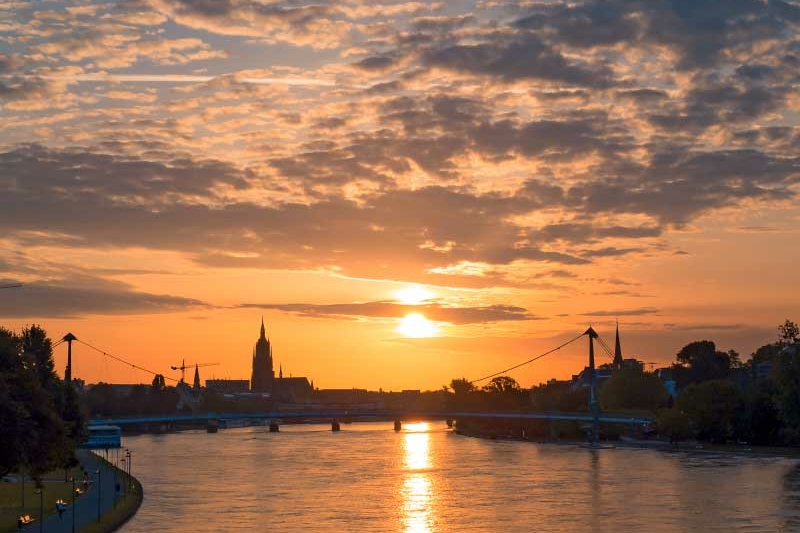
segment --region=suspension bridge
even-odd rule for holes
[[[611,413],[601,413],[598,400],[597,383],[597,370],[595,364],[595,342],[610,357],[617,357],[591,326],[585,332],[549,350],[518,364],[469,381],[474,384],[502,375],[546,357],[585,337],[588,339],[588,364],[585,369],[589,374],[589,398],[588,411],[580,413],[552,412],[498,412],[451,410],[428,411],[371,409],[346,410],[342,409],[320,409],[276,410],[248,413],[201,413],[140,416],[93,419],[88,422],[90,426],[110,425],[133,426],[192,424],[238,420],[247,421],[268,421],[271,427],[279,421],[329,421],[338,431],[338,420],[386,419],[395,421],[395,429],[399,428],[402,420],[414,419],[443,420],[458,420],[467,419],[528,421],[533,420],[558,421],[570,421],[590,425],[589,439],[594,445],[599,442],[600,424],[616,424],[640,426],[648,426],[654,422],[653,418],[638,416],[624,416]],[[141,371],[180,383],[177,379],[165,377],[161,374],[109,353],[68,333],[53,346],[67,343],[67,363],[64,380],[68,382],[72,379],[72,343],[77,342],[116,361]]]

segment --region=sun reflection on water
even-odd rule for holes
[[[431,469],[430,439],[427,431],[429,427],[427,423],[405,424],[403,439],[403,466],[406,471],[402,489],[402,517],[406,533],[431,533],[433,521],[433,490],[431,478],[425,470]]]

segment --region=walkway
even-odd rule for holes
[[[90,523],[96,521],[98,516],[98,502],[100,507],[100,513],[104,514],[114,506],[115,485],[118,481],[122,491],[124,487],[124,480],[118,475],[116,470],[87,450],[77,450],[77,456],[83,467],[89,474],[89,478],[92,482],[86,492],[75,499],[75,506],[76,510],[74,531],[78,531]],[[59,518],[58,513],[46,516],[43,524],[36,522],[24,527],[23,530],[33,533],[41,530],[48,533],[71,533],[73,529],[73,510],[72,501],[69,499],[67,508]],[[76,486],[82,486],[84,479],[76,479]],[[98,484],[98,474],[94,473],[99,469],[100,471]]]

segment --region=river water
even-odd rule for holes
[[[322,425],[282,426],[280,433],[269,434],[263,427],[220,430],[217,434],[194,432],[124,437],[124,445],[132,450],[134,475],[144,484],[145,500],[138,513],[120,530],[124,533],[165,532],[408,532],[579,532],[800,531],[800,467],[796,460],[618,448],[595,450],[573,445],[484,440],[456,435],[438,423],[406,424],[400,433],[393,432],[391,423],[363,423],[343,425],[339,434]]]

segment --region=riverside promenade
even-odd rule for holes
[[[78,458],[90,481],[88,488],[82,495],[76,497],[74,508],[71,499],[66,501],[68,507],[59,517],[58,513],[47,515],[43,523],[35,522],[23,527],[22,531],[36,532],[41,531],[49,533],[68,533],[77,532],[91,523],[98,521],[98,508],[100,516],[114,508],[115,499],[121,499],[125,488],[125,476],[110,465],[87,450],[78,450]],[[83,487],[83,479],[75,478],[75,487]],[[120,487],[119,493],[115,490],[117,482]],[[73,527],[73,512],[74,514],[74,530]]]

